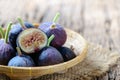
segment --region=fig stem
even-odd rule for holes
[[[58,14],[57,12],[54,18],[53,17],[53,22],[56,23],[57,22],[60,15],[59,11]]]
[[[12,24],[12,22],[11,22],[7,25],[7,29],[5,35],[5,43],[8,43],[8,38],[9,32],[11,28]]]
[[[21,57],[22,53],[19,47],[16,47],[16,49],[18,53],[19,57],[20,55]]]
[[[56,13],[55,17],[53,19],[53,24],[49,27],[52,29],[56,28],[56,24],[55,23],[57,22],[60,15],[59,11],[58,13]]]
[[[51,35],[48,40],[47,47],[49,47],[51,42],[54,38],[56,36],[52,35]]]
[[[24,22],[19,16],[17,19],[22,27],[23,29],[27,29],[25,25],[24,26]]]
[[[55,29],[56,28],[56,24],[54,22],[50,27],[50,29]]]
[[[3,40],[4,36],[4,32],[2,27],[0,25],[0,31],[1,37]]]

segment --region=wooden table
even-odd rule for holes
[[[51,21],[56,13],[56,12],[60,12],[61,14],[60,18],[58,22],[65,27],[71,28],[72,29],[78,32],[82,35],[89,41],[93,42],[97,44],[101,44],[104,47],[106,47],[110,49],[111,50],[116,50],[120,52],[120,10],[120,0],[18,0],[0,0],[0,24],[4,25],[3,26],[10,21],[16,22],[16,18],[17,16],[21,16],[24,20],[27,20],[31,22],[38,22]],[[96,77],[92,80],[120,80],[120,60],[118,63],[118,66],[113,69],[113,68],[104,75],[100,77]]]

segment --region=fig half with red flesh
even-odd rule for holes
[[[41,50],[41,49],[47,45],[47,38],[46,34],[42,31],[38,29],[34,28],[30,28],[28,29],[24,29],[26,30],[22,31],[18,37],[17,42],[18,46],[20,47],[22,51],[28,54],[37,52]]]
[[[16,40],[18,36],[24,29],[20,24],[21,23],[16,23],[18,24],[14,24],[11,29],[9,33],[9,41],[13,48],[16,50],[16,45],[17,47],[16,43]],[[28,22],[24,22],[24,26],[27,28],[34,28],[34,26],[32,24]]]

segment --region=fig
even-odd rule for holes
[[[36,67],[38,65],[37,61],[38,63],[38,60],[39,52],[37,52],[33,54],[26,54],[31,57],[35,64]]]
[[[58,50],[62,55],[64,59],[64,61],[68,61],[76,57],[75,53],[70,49],[66,47],[59,47]]]
[[[14,57],[9,61],[8,66],[22,67],[31,67],[35,66],[35,64],[31,57],[27,55],[23,54],[22,53],[19,48],[20,47],[17,47],[17,51],[19,55]]]
[[[0,40],[0,65],[7,65],[9,60],[15,56],[15,54],[16,56],[15,51],[9,43],[8,40],[8,34],[11,28],[12,23],[9,23],[7,29],[6,34],[5,32],[5,36],[4,37],[4,32],[1,26],[0,28],[0,32],[2,36],[2,38]]]
[[[28,28],[34,28],[34,25],[29,22],[24,22],[25,27]]]
[[[59,13],[58,15],[57,13],[53,20],[53,22],[46,22],[42,24],[38,27],[40,29],[46,33],[48,38],[53,34],[55,35],[55,37],[52,41],[50,45],[57,48],[58,47],[62,46],[65,42],[67,38],[67,37],[66,33],[64,29],[60,24],[56,23],[58,16],[59,18]]]
[[[9,41],[13,48],[16,49],[17,44],[16,46],[16,40],[19,34],[20,33],[26,28],[34,28],[34,27],[31,23],[27,22],[24,22],[24,24],[22,24],[22,27],[20,23],[14,24],[11,29],[9,33]],[[18,19],[20,21],[21,21],[19,17]],[[23,27],[24,26],[26,27]]]
[[[59,51],[55,48],[51,46],[49,46],[49,45],[51,41],[54,37],[53,35],[48,39],[48,43],[47,47],[44,47],[40,52],[38,60],[38,65],[41,66],[45,66],[52,65],[64,62],[63,58]]]
[[[22,51],[28,54],[37,52],[41,50],[41,49],[47,45],[47,38],[46,34],[42,31],[38,29],[34,28],[28,28],[30,29],[26,29],[20,33],[17,39],[17,43],[19,47],[20,47]]]

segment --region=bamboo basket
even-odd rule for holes
[[[28,80],[32,78],[36,78],[41,76],[43,75],[55,73],[61,71],[67,70],[67,69],[72,67],[79,63],[86,57],[88,45],[86,40],[79,34],[78,33],[73,31],[69,29],[67,29],[65,28],[67,35],[67,40],[65,44],[63,45],[69,48],[72,48],[77,56],[78,57],[76,57],[73,59],[69,61],[54,65],[47,66],[37,67],[12,67],[0,65],[0,73],[6,74],[8,76],[13,80]]]

